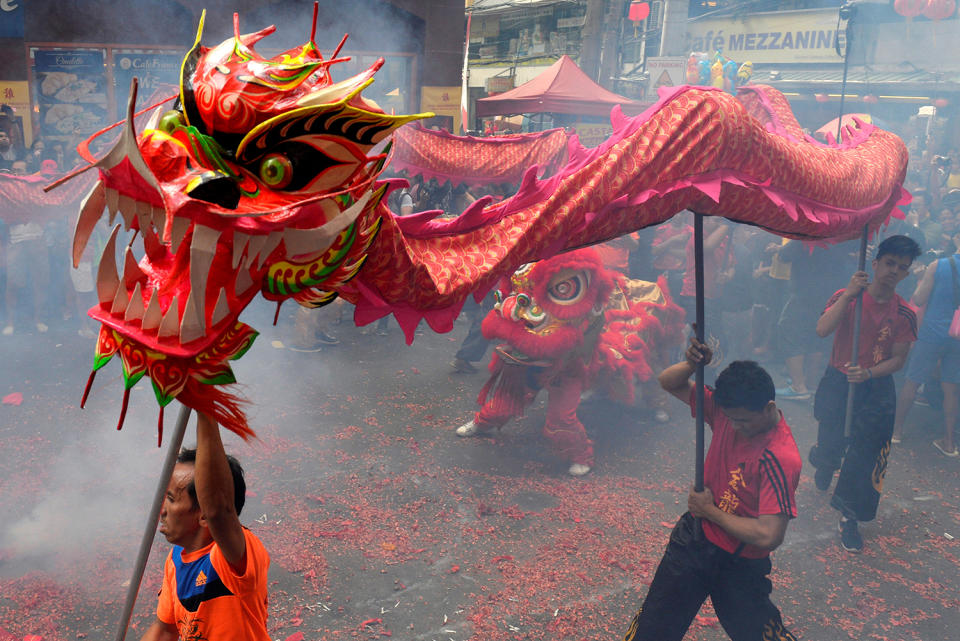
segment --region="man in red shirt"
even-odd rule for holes
[[[171,478],[160,515],[160,531],[174,546],[165,563],[164,578],[159,596],[156,620],[142,637],[143,641],[171,641],[191,639],[250,641],[271,641],[266,629],[269,555],[257,537],[241,525],[238,516],[244,504],[245,486],[242,469],[237,461],[224,453],[217,422],[201,412],[197,424],[197,449],[181,451]]]
[[[827,491],[837,470],[841,470],[830,505],[841,513],[840,528],[842,547],[850,552],[860,552],[864,544],[857,523],[875,519],[886,470],[896,410],[896,392],[892,374],[904,366],[911,344],[917,337],[917,319],[914,310],[895,291],[896,286],[909,275],[912,262],[922,252],[916,242],[907,236],[897,235],[886,239],[879,245],[872,265],[874,276],[872,283],[865,271],[854,272],[847,287],[834,293],[817,323],[816,332],[822,338],[836,332],[829,364],[815,394],[814,414],[819,423],[817,444],[811,448],[809,460],[816,467],[815,482],[818,489]],[[861,331],[859,339],[857,365],[851,365],[855,301],[863,293]],[[848,383],[856,383],[850,438],[844,436]]]
[[[769,374],[753,361],[734,361],[717,376],[715,390],[705,389],[704,418],[714,431],[704,465],[704,492],[690,491],[687,512],[678,520],[643,605],[625,635],[625,641],[680,641],[706,597],[710,597],[723,629],[735,641],[796,640],[784,626],[778,608],[770,601],[771,584],[767,576],[771,570],[770,552],[782,543],[790,519],[797,517],[795,498],[802,462],[790,429],[774,401],[774,384]],[[684,361],[671,366],[659,375],[660,386],[695,409],[695,390],[690,378],[699,362],[709,363],[713,353],[692,337]],[[694,516],[701,520],[703,535],[696,537]]]

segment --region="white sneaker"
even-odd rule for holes
[[[474,420],[472,420],[462,425],[455,430],[456,435],[460,437],[467,437],[472,436],[476,434],[478,430]]]
[[[9,336],[13,334],[14,332],[14,328],[12,325],[8,325],[3,328],[2,333],[5,336]]]
[[[578,464],[574,463],[569,467],[568,472],[571,475],[579,477],[579,476],[583,476],[590,472],[591,467],[583,464]]]
[[[46,333],[48,330],[48,326],[42,322],[38,322],[36,325],[36,328],[39,333]]]

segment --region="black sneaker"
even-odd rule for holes
[[[340,344],[340,340],[321,331],[316,332],[316,340],[320,343],[326,345],[335,345]]]
[[[814,476],[815,484],[818,490],[823,491],[827,491],[833,479],[834,471],[826,468],[817,468]]]
[[[863,540],[858,528],[858,522],[852,518],[845,520],[841,520],[838,526],[841,536],[841,545],[847,552],[854,553],[860,553],[863,548]]]
[[[456,358],[450,362],[450,365],[456,373],[471,374],[475,373],[479,370],[466,360],[461,358]]]

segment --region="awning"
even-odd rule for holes
[[[850,66],[847,76],[847,93],[900,96],[932,97],[947,93],[960,92],[960,72],[936,73],[920,70],[878,71],[862,66]],[[751,83],[770,85],[783,92],[801,90],[828,93],[839,91],[843,81],[843,65],[828,67],[820,66],[816,68],[780,68],[755,70]]]

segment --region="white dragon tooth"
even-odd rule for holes
[[[254,283],[247,269],[242,269],[237,272],[237,275],[235,285],[235,292],[238,297],[244,295]]]
[[[190,295],[195,298],[198,309],[202,312],[198,315],[199,323],[199,331],[201,336],[205,334],[205,320],[203,312],[206,299],[206,286],[210,269],[216,250],[217,245],[221,232],[199,224],[195,224],[190,247],[190,265],[189,274],[191,290]]]
[[[116,214],[119,209],[119,192],[110,188],[106,188],[105,193],[105,198],[109,216],[108,221],[111,226],[113,224]]]
[[[124,230],[126,231],[131,230],[132,222],[136,214],[136,204],[133,198],[120,193],[118,204],[119,205],[118,209],[124,220]]]
[[[180,323],[179,331],[180,341],[182,345],[202,337],[205,333],[203,319],[202,303],[198,306],[197,300],[203,300],[199,298],[196,291],[191,291],[188,296],[184,309],[183,316]]]
[[[135,286],[125,312],[124,317],[124,321],[129,323],[134,320],[142,320],[145,310],[139,281]]]
[[[111,305],[115,296],[120,283],[116,265],[116,240],[120,225],[118,223],[114,228],[104,248],[98,268],[97,279],[97,289],[98,299],[101,305]]]
[[[183,217],[174,217],[171,224],[171,232],[170,236],[171,246],[171,253],[176,254],[191,224],[191,219]]]
[[[156,330],[159,326],[163,316],[159,303],[158,294],[157,289],[152,289],[151,296],[144,313],[141,327],[145,331],[151,331]]]
[[[164,111],[161,105],[152,112],[146,124],[143,130],[156,129],[163,112]]]
[[[130,299],[127,293],[126,287],[123,282],[118,282],[118,286],[111,306],[111,314],[118,315],[124,313],[129,304]]]
[[[76,223],[73,237],[72,252],[73,267],[77,269],[92,232],[102,215],[106,204],[104,183],[98,181],[84,199]]]
[[[331,246],[339,233],[349,226],[359,215],[364,209],[373,193],[368,192],[350,207],[320,227],[308,229],[296,229],[288,228],[283,231],[284,241],[288,256],[300,256],[308,254],[319,254]]]
[[[274,231],[269,234],[263,247],[260,252],[260,256],[257,262],[257,269],[262,269],[264,262],[277,247],[283,238],[283,231]]]
[[[123,277],[124,283],[128,286],[143,279],[146,275],[140,268],[133,254],[132,248],[128,246],[125,250]]]
[[[250,238],[246,257],[243,262],[243,269],[249,269],[257,258],[266,241],[267,237],[263,235],[255,235]]]
[[[162,240],[166,233],[166,213],[164,208],[160,207],[151,207],[151,219],[154,226]]]
[[[230,315],[230,310],[225,289],[221,286],[211,320],[211,327],[214,327]]]
[[[135,206],[138,219],[142,222],[145,218],[151,225],[153,223],[152,216],[152,206],[145,201],[135,200]],[[158,229],[158,231],[162,231],[162,229]]]
[[[161,338],[174,337],[178,335],[180,321],[178,315],[178,300],[175,294],[159,325],[158,336]]]
[[[250,238],[250,236],[239,231],[235,231],[234,234],[233,246],[232,263],[231,262],[232,269],[236,270],[240,262],[243,252],[247,245]]]

